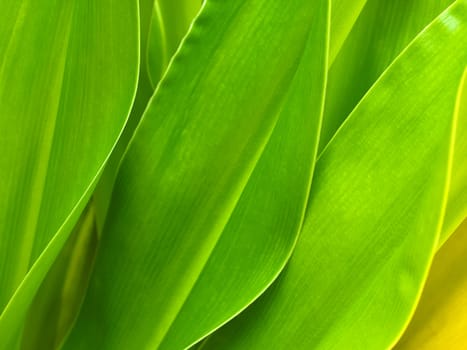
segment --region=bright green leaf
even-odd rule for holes
[[[139,6],[139,22],[140,40],[139,45],[140,59],[138,84],[136,94],[130,115],[123,131],[100,178],[93,195],[97,225],[99,234],[101,234],[106,217],[116,176],[120,162],[124,153],[133,134],[154,91],[151,85],[148,73],[146,69],[146,54],[148,42],[148,33],[151,20],[152,9],[154,4],[154,0],[138,0]]]
[[[125,123],[135,91],[138,65],[136,4],[129,1],[110,6],[110,2],[41,0],[37,1],[1,1],[0,6],[1,20],[0,27],[0,129],[3,135],[0,139],[0,148],[5,151],[0,159],[0,168],[2,172],[0,212],[0,348],[12,349],[28,307],[43,278],[62,247],[88,199],[98,176]]]
[[[367,0],[366,4],[331,67],[329,74],[322,134],[320,140],[320,148],[323,149],[327,144],[338,128],[373,84],[390,64],[419,32],[455,0],[393,0],[389,1],[373,0]]]
[[[182,39],[186,34],[195,16],[200,9],[203,0],[155,0],[149,34],[149,44],[147,48],[147,57],[148,55],[147,67],[153,87],[155,87],[164,73],[173,55],[179,46]]]
[[[439,349],[443,348],[460,349],[467,341],[465,330],[467,326],[467,278],[465,267],[467,263],[467,220],[464,221],[452,236],[440,249],[435,257],[425,288],[415,314],[403,336],[395,348],[399,350],[408,349]],[[453,167],[455,171],[456,166],[460,164],[459,160],[465,160],[466,153],[456,153],[460,149],[459,144],[465,143],[464,134],[467,123],[467,68],[463,76],[458,93],[456,111],[458,119],[455,144],[454,161]],[[450,210],[456,201],[449,200],[447,208],[446,218],[450,219]],[[451,212],[460,212],[457,210],[452,210]],[[465,182],[467,176],[463,176]],[[460,194],[461,191],[453,191]],[[464,194],[463,200],[467,198]]]
[[[418,350],[463,349],[467,341],[467,275],[464,270],[467,265],[467,222],[466,220],[440,249],[435,257],[425,288],[413,319],[394,350]]]
[[[23,348],[33,348],[39,342],[43,346],[51,349],[59,345],[64,335],[68,333],[69,327],[76,316],[87,288],[87,284],[91,271],[91,263],[96,250],[97,242],[86,244],[85,238],[95,238],[94,227],[87,224],[88,220],[97,223],[97,235],[101,234],[104,221],[106,216],[115,178],[120,160],[149,99],[153,91],[146,70],[146,55],[140,55],[140,70],[137,93],[128,122],[112,153],[98,182],[92,196],[92,210],[88,211],[86,220],[79,220],[86,223],[81,229],[79,221],[74,231],[79,231],[80,237],[75,237],[77,232],[70,238],[49,272],[31,306],[23,338],[24,342]],[[146,52],[147,35],[154,0],[139,0],[140,24],[140,51]],[[85,227],[93,231],[87,232],[81,232]]]
[[[367,0],[354,0],[350,1],[346,0],[331,0],[331,31],[330,36],[331,40],[330,44],[329,61],[332,65],[344,42],[360,14]]]
[[[338,128],[368,90],[393,60],[422,29],[454,1],[452,0],[398,0],[390,1],[368,0],[362,12],[330,70],[326,98],[325,113],[323,119],[323,126],[320,141],[320,148],[324,148]],[[455,157],[453,168],[447,214],[441,234],[440,245],[444,242],[467,214],[467,164],[465,160],[467,152],[467,123],[460,123],[457,131]]]
[[[458,97],[456,110],[458,121],[456,132],[453,169],[451,176],[449,196],[447,207],[446,217],[444,218],[443,227],[438,245],[441,246],[447,240],[454,230],[467,216],[467,69],[465,70]]]
[[[390,347],[398,338],[408,321],[419,297],[440,232],[447,198],[449,169],[452,162],[453,114],[457,85],[467,60],[467,1],[458,1],[426,29],[388,69],[359,104],[317,161],[305,224],[291,260],[278,281],[249,309],[207,340],[202,349],[382,349]]]
[[[288,91],[286,100],[280,112],[279,119],[272,135],[239,201],[201,273],[164,339],[160,349],[182,349],[194,343],[234,316],[247,306],[267,288],[283,268],[291,253],[302,223],[308,196],[312,170],[314,165],[324,96],[324,78],[326,70],[325,60],[327,11],[324,5],[316,11],[307,45]]]
[[[91,201],[87,206],[60,254],[54,263],[37,293],[30,309],[23,333],[22,349],[37,349],[39,343],[43,349],[57,349],[62,342],[77,314],[85,293],[88,283],[93,261],[97,246],[97,234],[93,202]]]
[[[289,256],[303,217],[315,155],[323,100],[327,29],[327,1],[251,1],[240,4],[212,0],[207,2],[149,106],[121,166],[93,280],[80,317],[66,348],[158,348],[184,348],[236,314],[262,292],[276,276]],[[216,310],[215,305],[231,303],[229,307],[212,312],[205,320],[193,324],[192,319],[206,310],[206,297],[212,297],[208,310]],[[252,282],[242,290],[226,288],[225,274],[230,274],[231,284]],[[247,274],[243,266],[254,268],[259,254],[263,255],[258,274]],[[224,258],[226,262],[246,259],[237,266],[218,265]],[[243,256],[248,248],[252,249],[250,256]],[[238,246],[229,251],[228,247],[234,243]]]

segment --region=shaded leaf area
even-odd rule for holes
[[[149,82],[146,61],[147,34],[152,12],[153,1],[140,0],[140,51],[144,53],[140,56],[140,70],[139,81],[135,104],[130,115],[130,122],[126,127],[114,150],[98,183],[91,199],[93,210],[86,210],[86,220],[81,219],[76,225],[74,235],[70,238],[42,285],[31,306],[23,337],[23,349],[34,348],[38,345],[51,349],[58,348],[68,331],[78,312],[85,294],[94,256],[97,246],[97,234],[101,234],[110,201],[112,189],[120,160],[132,134],[143,113],[145,107],[153,91]],[[88,225],[90,220],[97,220],[97,229]],[[177,15],[172,19],[177,21]],[[87,228],[90,232],[84,232]]]
[[[11,349],[16,341],[13,336],[18,333],[28,307],[44,276],[63,245],[88,200],[95,181],[124,125],[133,99],[137,76],[137,23],[136,4],[128,1],[109,7],[108,0],[95,5],[93,1],[15,1],[0,3],[0,10],[3,19],[0,28],[0,111],[1,149],[6,151],[0,159],[2,178],[0,185],[0,310],[0,348]]]
[[[147,50],[144,54],[147,54],[147,68],[153,88],[155,87],[164,73],[173,55],[179,46],[182,39],[187,33],[190,26],[195,16],[198,12],[202,4],[202,0],[156,0],[154,4],[151,23],[148,36],[149,42]]]
[[[398,350],[409,349],[431,350],[444,349],[462,349],[467,342],[466,332],[467,326],[467,277],[465,273],[465,266],[467,266],[467,221],[466,220],[440,249],[434,259],[427,282],[415,315],[403,336],[394,349]]]
[[[342,0],[331,0],[331,21],[330,38],[329,63],[332,64],[340,51],[346,39],[365,5],[368,0],[356,0],[352,1]]]
[[[152,20],[151,15],[153,10],[154,0],[138,0],[139,8],[139,29],[140,33],[139,48],[139,73],[137,89],[133,105],[126,125],[109,159],[93,194],[93,198],[98,232],[101,235],[106,217],[111,198],[113,188],[119,165],[130,140],[133,135],[136,128],[153,93],[153,89],[151,85],[147,68],[147,59],[146,54],[148,42],[148,34],[150,26]]]
[[[64,337],[68,332],[78,312],[85,294],[97,245],[97,241],[102,232],[104,222],[107,212],[116,175],[121,158],[149,99],[153,91],[146,69],[146,56],[140,54],[140,70],[136,96],[129,118],[129,123],[126,124],[123,132],[111,154],[99,179],[91,199],[93,209],[85,211],[87,220],[80,219],[74,229],[75,233],[69,240],[49,273],[42,284],[31,306],[23,337],[23,348],[34,348],[38,344],[49,349],[58,348]],[[139,0],[140,18],[140,51],[146,52],[147,35],[153,4],[152,0]],[[96,227],[87,225],[88,221],[96,220]],[[89,232],[83,232],[87,228]]]
[[[93,202],[91,201],[84,211],[60,254],[54,263],[37,293],[28,314],[23,335],[22,349],[37,349],[39,345],[44,349],[57,349],[62,342],[77,314],[86,290],[97,246],[97,232]]]
[[[448,173],[452,161],[453,115],[457,86],[467,58],[467,2],[461,1],[448,9],[420,35],[390,67],[359,104],[321,155],[316,165],[312,192],[303,229],[292,258],[277,282],[253,305],[206,341],[202,349],[287,349],[302,348],[325,349],[376,349],[389,347],[398,339],[412,313],[421,291],[440,231],[447,198]]]
[[[325,65],[327,2],[290,1],[286,4],[278,1],[257,1],[238,4],[212,0],[208,1],[151,102],[121,165],[94,275],[80,318],[65,348],[163,347],[173,345],[162,343],[214,250],[226,226],[232,231],[259,228],[258,234],[270,236],[270,229],[276,226],[288,235],[289,249],[282,248],[281,235],[266,247],[277,249],[273,268],[260,277],[268,283],[282,266],[289,253],[302,219],[311,177],[323,98]],[[288,193],[266,191],[259,179],[267,179],[267,186],[286,184]],[[206,324],[200,324],[200,330],[191,324],[195,332],[182,341],[195,341],[207,331]],[[213,309],[213,326],[232,316]],[[240,209],[231,225],[232,213],[240,202],[246,210]],[[283,210],[278,218],[268,212],[271,208]],[[271,220],[254,222],[259,214]],[[202,293],[210,293],[208,285],[201,288]],[[232,278],[240,278],[242,273],[238,270]],[[214,301],[199,300],[195,306],[205,303]],[[253,288],[252,297],[262,292]],[[237,297],[235,293],[227,293],[229,299]],[[255,232],[251,231],[251,240],[255,243]],[[298,181],[289,183],[291,175]],[[247,182],[252,186],[244,192]],[[175,337],[166,341],[180,341]],[[276,168],[276,174],[268,171]]]

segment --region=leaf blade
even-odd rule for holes
[[[2,172],[0,211],[0,260],[1,298],[0,335],[2,348],[11,348],[15,331],[20,328],[28,306],[47,271],[83,209],[97,178],[125,123],[135,90],[137,77],[137,45],[138,41],[136,5],[129,2],[115,6],[107,12],[105,3],[94,7],[85,2],[34,1],[1,2],[0,10],[6,19],[0,26],[1,61],[0,84],[0,126],[3,134],[0,140],[2,149],[7,151],[0,161]],[[118,17],[128,26],[124,31],[113,19]],[[87,162],[80,161],[86,156]],[[95,142],[98,134],[99,142]]]
[[[453,49],[467,38],[467,1],[458,1],[429,26],[391,66],[358,106],[320,157],[316,167],[313,191],[301,237],[287,268],[274,286],[244,313],[206,341],[202,349],[287,348],[343,349],[354,348],[383,348],[391,346],[400,334],[412,312],[419,295],[441,228],[447,197],[448,170],[452,161],[452,115],[455,85],[464,68],[467,52]],[[413,106],[412,96],[416,96],[418,107],[424,111],[423,116]],[[402,114],[396,110],[402,101],[407,108]],[[438,95],[437,106],[427,96]],[[372,115],[381,115],[379,119],[372,119]],[[405,89],[415,93],[407,94]]]
[[[323,105],[326,67],[326,31],[327,9],[324,4],[316,12],[307,46],[301,58],[301,62],[292,82],[272,135],[210,257],[164,339],[160,349],[186,348],[195,343],[232,318],[243,310],[268,288],[282,270],[290,257],[303,221],[317,150],[317,145]]]
[[[288,3],[288,11],[284,11],[278,2],[249,2],[239,5],[211,1],[207,3],[159,88],[133,141],[122,166],[112,214],[113,221],[108,222],[109,239],[102,242],[105,247],[100,266],[98,256],[96,276],[79,322],[67,345],[72,348],[87,347],[86,342],[98,341],[98,346],[108,348],[118,345],[134,347],[159,346],[190,289],[197,278],[199,267],[203,267],[218,238],[205,238],[206,234],[220,235],[230,216],[267,142],[278,118],[275,99],[282,100],[291,81],[301,53],[308,43],[308,33],[317,13],[322,13],[324,1],[318,4],[296,1]],[[153,207],[149,213],[162,213],[159,221],[149,221],[146,227],[139,226],[139,233],[145,233],[141,242],[122,242],[122,231],[118,232],[126,220],[130,220],[129,227],[134,226],[134,220],[141,220],[141,213],[127,215],[131,205],[141,206],[134,198],[144,203],[143,208]],[[313,115],[306,129],[317,135],[324,76],[324,51],[317,56],[319,75],[313,96]],[[132,259],[142,251],[136,244],[147,246],[149,238],[156,229],[160,234],[154,238],[154,248],[164,246],[157,253],[143,252],[143,261],[124,271],[110,252],[123,253]],[[158,140],[151,148],[150,163],[157,165],[150,168],[145,164],[142,172],[147,178],[142,181],[139,174],[137,194],[125,189],[129,183],[138,183],[129,179],[131,172],[141,168],[141,161],[148,157],[142,155],[148,148],[148,140]],[[233,57],[251,42],[258,43],[258,37],[262,38],[257,48],[239,61],[231,61],[228,74],[219,74],[218,57]],[[181,198],[181,208],[175,201],[174,218],[165,213],[158,202],[170,207],[178,197],[171,186],[184,193],[188,191],[200,208],[211,212],[207,215],[190,204],[191,198]],[[310,158],[301,177],[301,206],[305,204],[315,146],[305,150]],[[176,129],[202,130],[202,137],[194,137],[207,151],[193,152],[193,144],[184,141]],[[248,176],[234,174],[235,182],[240,181],[240,186],[230,182],[219,184],[220,172],[227,173],[233,168],[247,167]],[[110,290],[99,289],[96,281],[108,275],[108,282],[118,281],[114,288],[119,290],[125,288],[127,297],[121,299]],[[180,76],[196,83],[191,89],[203,92],[196,102],[190,100],[190,90],[175,84]],[[148,311],[141,308],[137,301],[128,300],[134,293],[128,291],[128,277],[135,291],[143,285],[149,296],[145,299],[140,295],[139,299]],[[282,41],[283,35],[294,39],[278,61],[269,60]],[[168,157],[179,141],[189,147],[192,157]],[[203,46],[193,48],[200,40],[198,36],[206,23],[210,23],[210,41],[205,41]],[[219,120],[202,121],[199,116],[208,112],[197,108],[203,102],[210,106],[211,115]],[[161,126],[147,120],[156,114],[171,115],[164,123],[173,123]],[[282,27],[294,22],[293,30],[268,32],[271,23],[279,23]],[[176,174],[172,182],[164,178],[167,169],[184,168],[188,162],[189,167]],[[157,277],[151,276],[151,283],[143,276],[135,276],[135,271],[152,268]],[[197,178],[213,177],[217,180],[208,180],[209,188],[202,186],[202,194],[197,189]],[[243,147],[251,160],[245,160],[237,155]],[[125,313],[117,314],[113,305],[125,306]],[[195,264],[199,265],[189,277],[184,271]],[[163,141],[166,133],[176,135],[172,141]],[[245,37],[235,35],[241,28],[247,28]],[[264,67],[254,62],[257,57],[263,57]],[[154,194],[163,193],[165,198],[154,201]],[[165,242],[167,231],[176,242]],[[245,143],[245,135],[260,142]],[[95,305],[99,305],[100,320],[95,317]],[[196,65],[181,64],[182,59],[193,61]],[[314,134],[306,143],[317,144]],[[172,94],[177,91],[177,103],[172,103],[175,95],[169,95],[169,88]],[[165,315],[154,321],[154,312]],[[252,118],[273,119],[266,122],[252,120]],[[222,223],[215,223],[216,215],[222,216]],[[237,100],[243,104],[242,111],[238,111]],[[214,96],[209,87],[213,84],[216,88]],[[222,84],[215,83],[218,76],[222,77]],[[324,35],[317,44],[324,46]],[[101,333],[107,334],[105,339],[98,339]],[[175,228],[166,226],[176,221]],[[166,150],[164,142],[172,142]],[[154,181],[164,185],[151,186]],[[254,64],[255,70],[245,69]],[[179,110],[190,110],[190,115]],[[115,275],[115,270],[126,278]],[[320,19],[320,28],[325,17]],[[257,96],[252,96],[251,91],[255,91]],[[233,197],[227,193],[235,191]],[[208,123],[215,123],[215,129]],[[230,91],[235,87],[235,95]],[[243,129],[237,134],[237,128]],[[171,269],[167,268],[169,260]]]
[[[365,94],[389,65],[419,33],[424,28],[454,1],[450,0],[409,1],[399,0],[388,2],[384,2],[376,0],[368,0],[365,5],[331,67],[329,73],[329,81],[327,89],[325,115],[324,113],[322,136],[320,142],[320,151],[324,148],[341,125]]]
[[[426,349],[433,349],[440,346],[448,346],[452,348],[460,347],[465,342],[463,329],[466,324],[466,320],[459,311],[465,308],[467,283],[464,268],[466,260],[467,234],[467,222],[464,214],[464,220],[451,236],[451,232],[444,229],[452,225],[452,212],[459,214],[458,207],[453,210],[452,199],[450,197],[442,233],[449,232],[449,236],[445,237],[441,236],[436,255],[420,302],[414,316],[395,349],[419,348]],[[464,143],[463,135],[467,120],[467,114],[465,109],[467,105],[467,70],[465,70],[459,88],[455,112],[458,119],[456,131],[453,177],[456,175],[456,166],[462,164],[459,149],[459,143]],[[449,195],[453,193],[451,184]],[[466,177],[462,177],[465,182]],[[457,193],[462,191],[453,191]]]
[[[465,344],[465,334],[466,320],[465,315],[466,295],[467,282],[463,267],[466,262],[467,234],[465,221],[440,249],[435,257],[423,294],[414,316],[404,334],[394,349],[438,349],[442,347],[455,349],[460,348]]]

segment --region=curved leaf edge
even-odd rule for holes
[[[198,350],[202,349],[204,345],[203,341],[212,334],[224,326],[246,310],[271,287],[280,275],[287,265],[294,251],[299,238],[304,223],[307,210],[307,206],[305,205],[302,210],[299,228],[292,245],[287,255],[277,271],[271,278],[271,280],[260,290],[257,293],[251,300],[235,313],[210,331],[205,334],[194,341],[183,350],[192,349],[196,344],[201,344]],[[327,12],[327,36],[325,49],[326,51],[325,58],[327,67],[329,66],[330,24],[331,15],[330,10],[330,1],[327,1],[328,5]],[[324,111],[325,94],[323,94],[321,101],[319,125],[318,129],[321,130],[322,123],[322,119]],[[315,164],[310,169],[311,171],[307,192],[306,201],[307,203],[310,195]],[[319,143],[317,142],[313,151],[315,161],[314,163],[316,164],[317,155]],[[325,73],[324,86],[325,88],[327,81],[327,73]],[[317,140],[319,141],[319,135]]]
[[[432,247],[430,258],[422,277],[422,283],[419,289],[411,309],[407,316],[405,323],[401,327],[399,334],[394,339],[389,348],[395,347],[408,327],[414,315],[421,298],[429,273],[434,257],[439,248],[438,245],[439,240],[443,227],[444,219],[446,212],[447,205],[452,174],[456,134],[459,117],[457,112],[460,105],[460,98],[462,91],[462,87],[458,92],[454,111],[452,121],[451,131],[449,143],[448,159],[446,173],[446,179],[443,191],[443,197],[441,205],[441,212],[438,221],[436,232],[436,238]],[[461,80],[461,88],[467,76],[467,70],[466,68]]]
[[[137,65],[133,68],[137,72],[135,80],[133,84],[133,93],[126,114],[125,120],[109,152],[93,178],[69,214],[29,270],[3,310],[0,315],[0,338],[3,342],[0,349],[9,349],[9,345],[16,333],[12,331],[15,326],[19,326],[18,318],[24,319],[35,294],[53,263],[66,242],[68,237],[79,218],[91,196],[111,156],[117,145],[118,141],[122,135],[129,118],[135,99],[139,80],[140,58],[140,51],[138,48],[137,56]],[[140,19],[139,14],[139,3],[136,2],[135,11],[132,15],[136,17],[136,22],[138,26],[137,33],[137,47],[141,47]],[[27,302],[23,303],[23,298],[27,298]]]

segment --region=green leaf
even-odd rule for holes
[[[454,231],[467,216],[467,70],[465,70],[459,91],[456,110],[458,121],[456,132],[453,168],[451,176],[449,195],[449,200],[447,205],[447,209],[443,224],[443,228],[438,245],[440,247],[450,236]]]
[[[187,33],[190,26],[195,16],[199,11],[203,0],[155,0],[149,33],[149,44],[147,48],[147,67],[153,88],[155,87],[164,73],[173,55],[179,46],[182,39]]]
[[[455,0],[394,0],[388,1],[368,0],[365,6],[330,69],[326,97],[325,111],[322,132],[320,139],[320,149],[324,148],[342,123],[369,89],[389,65],[415,37],[419,32]]]
[[[406,349],[438,349],[442,348],[459,349],[467,342],[465,330],[467,326],[467,276],[464,269],[467,264],[467,220],[464,220],[447,242],[441,246],[435,258],[423,293],[415,314],[403,336],[395,348],[399,350]],[[467,123],[467,70],[466,68],[458,92],[456,110],[458,120],[456,134],[453,170],[455,175],[456,166],[462,164],[459,160],[465,161],[466,152],[458,153],[459,145],[465,143],[465,130]],[[449,209],[457,202],[449,199],[445,220],[451,220]],[[453,187],[451,182],[449,196],[453,193],[461,193],[461,191],[452,191]],[[443,228],[452,224],[444,222]],[[452,209],[451,213],[460,211]],[[464,184],[467,177],[463,176]]]
[[[82,303],[89,280],[90,273],[97,246],[97,234],[93,202],[91,201],[87,206],[65,245],[47,275],[36,295],[29,311],[25,325],[23,335],[22,349],[37,349],[39,344],[44,349],[57,349],[69,331]]]
[[[426,29],[387,70],[359,104],[324,151],[317,162],[310,201],[304,226],[292,258],[277,282],[249,309],[207,340],[202,349],[377,349],[388,348],[396,341],[409,319],[420,294],[440,232],[447,198],[449,168],[452,162],[453,114],[457,86],[467,58],[467,1],[458,1]]]
[[[249,1],[240,3],[211,0],[207,2],[151,102],[121,165],[94,275],[80,318],[65,348],[176,348],[188,346],[237,313],[261,293],[280,271],[289,255],[302,221],[310,183],[322,110],[327,46],[327,1]],[[209,309],[210,315],[202,320],[197,316]],[[228,285],[239,285],[235,291]],[[231,303],[230,307],[215,307]],[[245,265],[253,270],[244,271]]]
[[[303,220],[311,179],[311,175],[316,158],[317,144],[324,97],[324,80],[326,69],[325,61],[327,9],[323,4],[316,12],[307,45],[286,96],[276,127],[231,216],[207,262],[160,346],[161,349],[182,349],[194,343],[217,328],[245,308],[269,286],[283,268],[291,253]]]
[[[434,259],[427,282],[415,314],[411,322],[400,341],[394,349],[399,350],[428,350],[451,349],[463,349],[467,341],[467,335],[465,331],[467,327],[467,275],[464,270],[467,265],[467,222],[466,220],[440,249]]]
[[[137,93],[128,122],[109,158],[94,190],[92,197],[92,210],[87,211],[86,220],[81,219],[74,229],[75,233],[70,238],[49,272],[33,302],[30,308],[23,337],[23,348],[34,348],[37,344],[50,349],[57,348],[77,315],[86,291],[88,281],[92,271],[91,266],[97,245],[97,239],[94,235],[101,235],[108,208],[119,163],[136,126],[153,91],[146,68],[146,55],[140,55],[140,70]],[[153,4],[154,0],[139,0],[140,24],[140,52],[146,52],[147,34],[149,27]],[[97,229],[87,223],[96,221]],[[81,232],[87,228],[91,232]],[[94,239],[89,242],[85,239]],[[80,222],[84,222],[82,228]]]
[[[354,0],[350,1],[346,0],[331,0],[331,28],[330,39],[331,37],[329,56],[329,63],[332,64],[341,49],[344,42],[364,7],[367,0]]]
[[[454,1],[452,0],[398,0],[390,1],[368,0],[362,12],[330,70],[326,96],[325,113],[323,119],[323,126],[320,141],[320,149],[324,148],[338,128],[372,85],[395,58],[422,29]],[[467,163],[463,155],[467,154],[467,123],[459,123],[456,140],[456,147],[451,180],[447,214],[440,239],[440,245],[446,240],[467,214],[467,181]]]
[[[3,135],[0,139],[0,148],[5,151],[0,159],[2,173],[0,211],[0,328],[1,349],[10,349],[30,303],[43,278],[57,255],[88,200],[93,186],[125,123],[135,90],[138,68],[136,3],[124,2],[110,6],[110,0],[95,4],[91,1],[40,1],[4,1],[0,3],[1,22],[0,29],[0,125]]]
[[[128,121],[109,159],[93,194],[98,233],[101,234],[106,217],[111,198],[112,191],[120,162],[132,136],[154,91],[151,85],[148,73],[146,67],[147,63],[146,56],[148,41],[148,34],[154,2],[154,0],[138,0],[139,8],[139,26],[140,36],[139,47],[140,57],[138,85],[131,112],[129,116]]]

